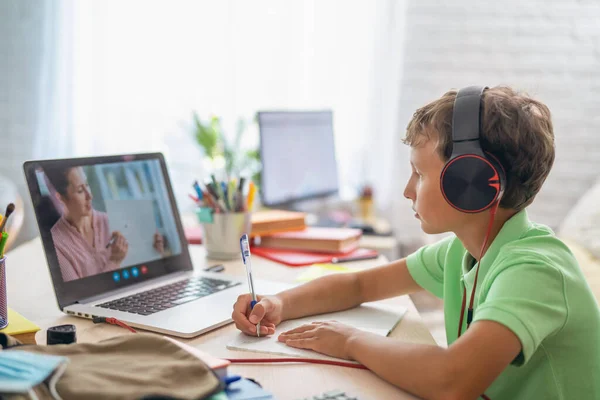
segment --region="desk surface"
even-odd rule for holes
[[[62,324],[73,324],[77,326],[78,342],[92,342],[120,335],[132,334],[121,328],[107,324],[95,325],[91,321],[65,315],[58,308],[40,239],[37,238],[6,254],[8,305],[43,328],[36,337],[38,343],[45,343],[45,328]],[[309,364],[282,364],[278,365],[231,365],[230,372],[255,379],[279,399],[301,398],[337,388],[366,399],[410,399],[414,398],[384,381],[371,372],[340,367]],[[408,311],[391,336],[409,342],[431,344],[436,343],[422,321],[414,305],[407,295],[383,301],[387,304],[406,307]],[[193,339],[179,339],[219,357],[236,358],[247,357],[250,353],[227,350],[226,345],[235,333],[233,323]],[[253,258],[253,270],[257,277],[277,281],[292,282],[305,268],[291,268],[257,257]],[[190,251],[195,267],[200,269],[220,262],[206,259],[204,246],[190,246]],[[241,261],[236,260],[223,263],[226,267],[225,273],[232,275],[246,275]],[[346,264],[354,268],[366,268],[385,263],[386,259],[380,256],[380,259]],[[252,353],[252,357],[270,357],[257,353]]]

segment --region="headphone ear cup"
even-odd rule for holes
[[[476,213],[484,211],[493,205],[501,196],[504,186],[504,172],[500,164],[484,157],[472,154],[468,154],[451,158],[446,164],[441,174],[441,191],[447,202],[457,210],[468,213]]]

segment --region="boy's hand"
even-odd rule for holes
[[[362,333],[359,329],[334,321],[327,322],[313,322],[283,333],[277,339],[291,347],[306,349],[310,349],[323,354],[339,358],[351,360],[348,345],[353,337]]]
[[[233,307],[232,319],[234,320],[237,329],[249,335],[256,336],[257,323],[260,322],[260,335],[273,335],[275,332],[275,327],[281,322],[282,316],[282,301],[276,296],[257,296],[258,303],[251,310],[250,306],[252,299],[251,294],[244,294],[239,296]]]

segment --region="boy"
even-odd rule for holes
[[[554,160],[554,140],[550,112],[545,105],[505,86],[484,90],[477,101],[480,105],[479,142],[482,149],[500,164],[505,176],[505,182],[490,181],[490,186],[502,185],[494,204],[481,212],[464,212],[451,205],[441,180],[445,165],[461,141],[453,139],[453,114],[457,92],[451,91],[417,111],[408,125],[405,143],[410,144],[412,173],[404,192],[426,233],[454,232],[452,236],[432,245],[424,247],[408,257],[380,267],[355,273],[328,276],[273,296],[259,297],[259,302],[250,313],[248,294],[239,297],[232,316],[239,330],[251,335],[256,335],[256,323],[261,322],[261,334],[274,334],[276,325],[283,320],[352,308],[362,303],[406,294],[425,289],[443,299],[448,348],[407,343],[365,332],[334,322],[317,322],[280,334],[279,340],[293,347],[309,349],[332,356],[358,361],[392,384],[423,398],[464,399],[600,399],[600,383],[594,377],[600,376],[600,310],[571,252],[547,227],[529,221],[525,208],[531,204],[549,173]],[[473,306],[469,303],[473,292]]]

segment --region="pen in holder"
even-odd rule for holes
[[[240,250],[239,239],[243,233],[249,234],[251,229],[251,212],[223,213],[215,213],[211,208],[201,207],[196,212],[203,231],[203,240],[207,253],[207,257],[211,259],[224,260],[240,259]]]
[[[5,256],[0,259],[0,329],[5,328],[8,324],[8,309],[7,305],[6,282],[6,271],[5,264],[6,258]]]

